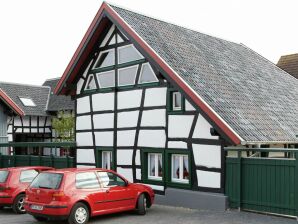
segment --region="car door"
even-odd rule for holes
[[[127,184],[127,181],[122,178],[116,174],[112,172],[104,171],[97,171],[98,175],[103,188],[105,192],[105,201],[103,202],[106,209],[110,210],[121,210],[130,209],[134,207],[135,199],[133,192]]]

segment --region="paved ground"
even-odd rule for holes
[[[90,224],[139,224],[149,223],[160,224],[234,224],[297,224],[295,219],[284,218],[264,215],[246,212],[231,211],[221,212],[214,212],[198,210],[193,210],[181,208],[176,208],[156,205],[149,209],[146,216],[139,216],[131,212],[97,217],[90,220]],[[15,215],[10,209],[6,209],[0,212],[0,224],[38,224],[30,215]],[[48,222],[48,224],[62,224],[67,222]]]

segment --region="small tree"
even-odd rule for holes
[[[74,141],[74,130],[75,122],[74,117],[72,113],[68,113],[63,111],[60,111],[57,117],[52,119],[52,126],[54,129],[56,134],[55,137],[56,139],[57,137],[62,141]]]

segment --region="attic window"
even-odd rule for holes
[[[25,106],[32,107],[36,107],[36,105],[31,98],[19,97],[19,98],[23,104]]]
[[[132,45],[128,45],[123,47],[118,48],[118,55],[119,55],[118,59],[118,63],[120,64],[129,62],[139,60],[144,58],[140,52]]]
[[[152,68],[149,63],[147,63],[142,65],[141,71],[139,79],[139,84],[155,82],[158,82],[158,80]]]
[[[100,52],[100,53],[95,64],[94,68],[101,68],[105,67],[112,66],[115,64],[115,53],[114,49],[110,49],[110,50]]]

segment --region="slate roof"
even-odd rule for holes
[[[278,62],[277,65],[279,67],[290,74],[296,78],[298,78],[298,52],[297,54],[293,54],[281,56],[281,57]]]
[[[17,105],[20,108],[24,111],[25,115],[40,116],[45,116],[47,115],[46,111],[50,89],[49,87],[37,86],[20,84],[10,83],[0,82],[0,89],[6,93]],[[21,102],[20,97],[31,98],[36,105],[35,107],[30,107],[26,106]]]
[[[219,116],[238,134],[247,142],[298,142],[296,136],[298,132],[298,80],[282,70],[268,60],[244,45],[231,42],[152,18],[124,9],[110,5],[139,36],[178,74],[182,77],[192,89],[196,91]]]
[[[53,94],[53,92],[60,78],[55,78],[57,79],[50,79],[45,81],[43,85],[43,86],[47,86],[51,88],[51,93],[48,106],[48,111],[51,112],[55,112],[61,110],[74,110],[74,102],[72,101],[70,96],[58,95]]]

